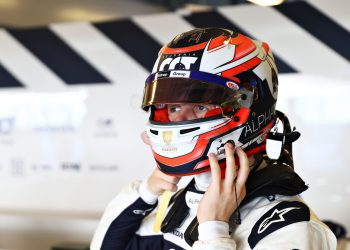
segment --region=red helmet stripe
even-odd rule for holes
[[[267,52],[265,53],[268,53],[270,49],[268,44],[264,42],[262,44],[263,49]]]
[[[255,57],[244,63],[238,66],[222,72],[222,77],[229,78],[233,78],[234,80],[234,76],[240,73],[248,70],[258,65],[261,61],[262,60],[256,57]]]
[[[171,167],[175,167],[182,164],[190,162],[196,159],[201,157],[206,147],[207,141],[199,139],[193,151],[185,155],[179,156],[181,157],[171,158],[165,157],[158,154],[154,151],[152,149],[155,158],[160,162]]]
[[[236,45],[235,55],[234,57],[234,61],[244,57],[246,56],[255,50],[256,48],[255,44],[249,39],[246,37],[240,34],[236,37],[231,39],[230,43]]]
[[[212,50],[219,47],[220,45],[221,47],[224,43],[226,39],[227,41],[229,38],[225,36],[221,36],[217,37],[211,40],[208,47],[208,51],[211,52],[211,50]]]

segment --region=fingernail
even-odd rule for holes
[[[212,152],[210,152],[206,155],[209,157],[213,157],[214,155],[214,153]]]

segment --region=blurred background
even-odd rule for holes
[[[155,165],[149,149],[139,140],[148,117],[140,108],[144,82],[152,67],[159,49],[177,34],[195,27],[213,26],[233,29],[254,38],[268,42],[274,52],[280,74],[278,109],[286,113],[292,123],[302,135],[294,145],[295,168],[309,186],[303,197],[321,219],[338,223],[349,230],[350,185],[348,181],[350,158],[346,144],[350,139],[350,48],[350,4],[348,0],[266,1],[262,3],[240,0],[205,1],[137,0],[74,0],[0,0],[0,232],[0,249],[18,249],[29,250],[62,249],[69,244],[65,249],[87,249],[104,208],[123,186],[133,180],[147,177]],[[268,141],[268,153],[275,158],[279,146]],[[344,241],[339,244],[339,249],[346,249]]]

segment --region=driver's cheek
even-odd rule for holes
[[[206,111],[197,111],[195,112],[194,113],[196,118],[194,119],[197,119],[204,118],[206,113],[208,112]]]
[[[192,120],[200,118],[196,113],[190,110],[180,110],[182,111],[171,113],[169,116],[169,120],[174,122],[183,121]]]

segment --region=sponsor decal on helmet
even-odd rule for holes
[[[275,107],[271,108],[265,112],[264,112],[251,120],[246,124],[245,129],[245,135],[243,136],[247,137],[249,135],[253,134],[258,131],[270,121],[274,114],[274,108]]]
[[[189,78],[190,76],[190,72],[186,71],[171,71],[170,76],[171,77],[176,77]]]
[[[155,77],[155,79],[161,79],[159,78],[169,77],[169,72],[159,72],[161,73],[157,73]]]
[[[171,58],[167,58],[163,60],[159,68],[159,71],[169,70],[178,69],[184,70],[187,69],[187,70],[191,68],[192,67],[190,66],[196,62],[198,58],[197,57],[183,56],[179,56],[181,57]]]
[[[232,89],[237,90],[239,89],[238,83],[237,85],[235,82],[229,81],[227,83],[226,81],[226,86]]]
[[[161,150],[165,152],[173,152],[177,151],[177,147],[162,147],[162,149]]]
[[[166,145],[169,145],[172,141],[173,131],[163,131],[162,133],[162,137],[165,144],[166,142]]]
[[[248,142],[241,146],[242,150],[243,149],[255,143],[260,144],[266,140],[267,138],[267,136],[270,130],[270,128],[266,128],[262,133]]]
[[[266,140],[269,132],[270,130],[270,128],[266,128],[261,135],[258,136],[256,142],[257,140],[258,145],[259,144]]]

